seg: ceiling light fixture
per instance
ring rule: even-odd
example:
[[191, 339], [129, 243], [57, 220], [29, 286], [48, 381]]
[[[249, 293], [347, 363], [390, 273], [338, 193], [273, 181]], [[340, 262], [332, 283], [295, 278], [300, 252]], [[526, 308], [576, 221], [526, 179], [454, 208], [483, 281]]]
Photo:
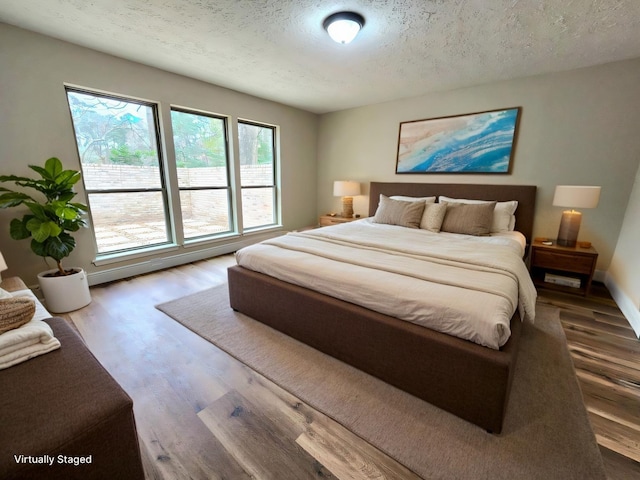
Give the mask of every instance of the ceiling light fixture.
[[357, 35], [365, 23], [364, 17], [357, 13], [344, 11], [346, 12], [338, 12], [331, 15], [326, 18], [323, 23], [323, 26], [331, 38], [338, 43], [347, 44], [351, 42]]

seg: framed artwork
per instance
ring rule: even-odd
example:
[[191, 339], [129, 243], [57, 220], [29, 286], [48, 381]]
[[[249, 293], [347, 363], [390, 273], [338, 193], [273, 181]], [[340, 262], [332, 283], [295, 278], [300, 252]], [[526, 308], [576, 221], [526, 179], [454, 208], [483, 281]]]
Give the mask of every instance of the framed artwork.
[[400, 123], [396, 169], [396, 174], [453, 173], [510, 173], [520, 110], [520, 106], [512, 108], [406, 122]]

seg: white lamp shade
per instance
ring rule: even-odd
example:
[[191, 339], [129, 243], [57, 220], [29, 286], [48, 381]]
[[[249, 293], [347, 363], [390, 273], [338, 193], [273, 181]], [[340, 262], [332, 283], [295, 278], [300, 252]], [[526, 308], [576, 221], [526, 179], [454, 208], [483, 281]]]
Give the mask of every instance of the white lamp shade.
[[351, 42], [357, 35], [361, 28], [359, 24], [351, 20], [336, 20], [327, 27], [327, 32], [332, 39], [338, 43], [347, 44]]
[[346, 44], [350, 43], [357, 35], [365, 23], [364, 17], [358, 13], [345, 11], [332, 14], [324, 20], [323, 25], [331, 38], [337, 43]]
[[342, 196], [340, 197], [349, 196], [355, 196], [360, 195], [361, 191], [359, 182], [351, 181], [334, 181], [333, 196]]
[[598, 204], [601, 190], [601, 186], [584, 186], [562, 185], [556, 186], [553, 204], [555, 206], [574, 208], [595, 208]]
[[0, 253], [0, 272], [8, 269], [8, 267], [3, 257], [1, 251]]

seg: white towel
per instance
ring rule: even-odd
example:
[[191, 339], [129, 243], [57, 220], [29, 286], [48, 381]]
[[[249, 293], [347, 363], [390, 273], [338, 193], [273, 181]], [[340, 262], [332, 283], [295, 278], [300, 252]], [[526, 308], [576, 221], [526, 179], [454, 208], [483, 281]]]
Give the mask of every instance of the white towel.
[[[53, 332], [50, 326], [41, 320], [52, 316], [42, 306], [39, 301], [36, 300], [36, 312], [32, 320], [18, 328], [11, 330], [0, 335], [0, 369], [4, 369], [61, 347], [58, 339], [53, 336]], [[27, 297], [37, 299], [30, 290], [22, 290], [22, 291], [12, 293], [14, 297]]]

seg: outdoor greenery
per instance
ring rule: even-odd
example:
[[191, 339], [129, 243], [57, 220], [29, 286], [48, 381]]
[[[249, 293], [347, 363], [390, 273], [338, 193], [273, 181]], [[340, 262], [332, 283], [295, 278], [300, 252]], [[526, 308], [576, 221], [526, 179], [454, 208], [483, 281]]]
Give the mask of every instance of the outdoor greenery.
[[[74, 91], [68, 91], [68, 98], [74, 125], [78, 148], [82, 164], [115, 164], [145, 166], [159, 166], [155, 133], [155, 123], [152, 106]], [[172, 110], [171, 115], [176, 162], [177, 168], [219, 167], [227, 165], [226, 123], [222, 117]], [[273, 162], [273, 141], [271, 129], [239, 122], [240, 164], [268, 164]]]
[[149, 129], [154, 126], [153, 114], [150, 106], [77, 92], [69, 91], [68, 96], [79, 153], [82, 164], [114, 164], [148, 166], [158, 166], [157, 146], [155, 142], [155, 135], [150, 135]]
[[225, 136], [225, 124], [223, 119], [214, 117], [183, 112], [173, 110], [171, 115], [176, 161], [176, 167], [181, 168], [216, 167], [226, 165], [227, 159]]
[[43, 201], [23, 192], [0, 187], [0, 208], [7, 208], [25, 205], [30, 211], [21, 218], [13, 219], [10, 223], [10, 236], [16, 240], [31, 238], [31, 249], [37, 256], [53, 258], [56, 262], [59, 275], [73, 274], [73, 270], [65, 270], [60, 261], [69, 255], [77, 244], [69, 232], [75, 232], [86, 225], [83, 215], [87, 212], [87, 206], [81, 203], [76, 203], [71, 201], [76, 194], [73, 190], [74, 185], [82, 178], [80, 172], [75, 170], [64, 170], [61, 161], [53, 156], [46, 161], [44, 167], [30, 165], [28, 167], [40, 175], [39, 179], [9, 175], [0, 176], [0, 183], [11, 182], [20, 187], [34, 190], [44, 197]]

